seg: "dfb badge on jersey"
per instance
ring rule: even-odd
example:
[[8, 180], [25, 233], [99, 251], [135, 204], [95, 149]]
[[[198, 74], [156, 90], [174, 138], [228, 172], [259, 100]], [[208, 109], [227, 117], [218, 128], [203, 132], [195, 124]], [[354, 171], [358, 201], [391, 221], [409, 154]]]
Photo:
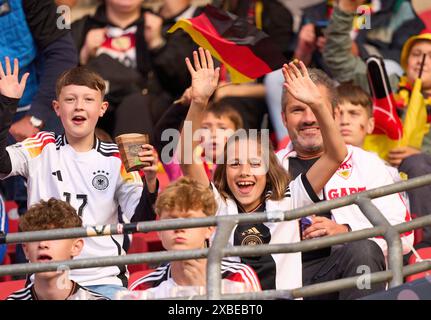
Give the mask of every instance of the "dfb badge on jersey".
[[241, 246], [258, 245], [263, 244], [262, 238], [261, 240], [262, 235], [259, 230], [255, 227], [253, 227], [241, 233], [241, 235], [243, 238], [241, 242]]
[[107, 176], [109, 175], [109, 173], [102, 170], [98, 170], [97, 172], [93, 172], [94, 178], [93, 176], [92, 184], [94, 188], [101, 191], [107, 189], [109, 185], [109, 180]]

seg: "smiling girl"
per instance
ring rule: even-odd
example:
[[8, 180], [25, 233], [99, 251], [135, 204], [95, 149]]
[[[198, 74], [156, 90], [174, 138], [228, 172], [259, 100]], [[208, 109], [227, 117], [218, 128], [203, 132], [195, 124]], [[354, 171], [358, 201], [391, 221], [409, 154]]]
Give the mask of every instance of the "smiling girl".
[[[320, 92], [310, 78], [307, 70], [303, 63], [299, 62], [299, 70], [293, 62], [283, 67], [285, 82], [284, 86], [293, 97], [310, 106], [319, 122], [325, 146], [325, 152], [307, 173], [291, 181], [287, 174], [278, 162], [269, 143], [264, 135], [254, 135], [250, 133], [234, 134], [228, 141], [225, 147], [224, 160], [216, 169], [212, 189], [218, 204], [217, 215], [229, 215], [259, 212], [287, 211], [320, 201], [317, 195], [345, 158], [347, 150], [340, 134], [334, 124], [329, 99], [321, 96]], [[255, 257], [242, 257], [236, 259], [253, 267], [260, 278], [262, 289], [293, 289], [302, 285], [301, 252], [284, 254], [272, 254]], [[217, 85], [220, 69], [214, 69], [213, 61], [209, 52], [199, 48], [199, 54], [194, 52], [194, 67], [187, 58], [186, 63], [192, 78], [192, 102], [186, 120], [192, 122], [193, 130], [198, 128], [202, 120], [202, 114]], [[230, 245], [246, 245], [291, 243], [300, 241], [300, 236], [298, 220], [277, 223], [269, 222], [238, 225], [230, 237]], [[210, 185], [202, 164], [197, 161], [188, 164], [182, 161], [182, 169], [185, 174], [205, 185]], [[183, 145], [187, 146], [186, 137], [182, 135]], [[197, 145], [199, 141], [193, 141], [192, 148]]]

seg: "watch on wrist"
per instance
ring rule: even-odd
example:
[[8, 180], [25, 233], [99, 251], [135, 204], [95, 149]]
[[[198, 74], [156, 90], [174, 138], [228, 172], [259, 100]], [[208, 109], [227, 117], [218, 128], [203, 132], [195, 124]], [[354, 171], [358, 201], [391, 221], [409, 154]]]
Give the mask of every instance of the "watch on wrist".
[[30, 119], [30, 123], [36, 128], [41, 129], [43, 126], [43, 122], [42, 120], [37, 118], [33, 116], [31, 116]]

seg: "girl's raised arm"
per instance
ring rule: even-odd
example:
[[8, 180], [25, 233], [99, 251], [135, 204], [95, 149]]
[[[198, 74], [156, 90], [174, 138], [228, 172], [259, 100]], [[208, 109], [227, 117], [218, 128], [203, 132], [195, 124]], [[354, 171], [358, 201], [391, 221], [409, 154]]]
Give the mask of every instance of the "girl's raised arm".
[[[195, 153], [194, 151], [200, 142], [199, 139], [193, 139], [196, 131], [200, 128], [203, 115], [203, 111], [207, 106], [210, 98], [214, 92], [218, 84], [219, 76], [219, 68], [214, 68], [213, 60], [209, 51], [199, 47], [199, 53], [195, 51], [193, 53], [194, 67], [188, 58], [186, 58], [186, 64], [191, 75], [192, 80], [191, 99], [191, 105], [184, 123], [183, 129], [181, 133], [179, 156], [182, 170], [185, 175], [205, 185], [209, 185], [209, 181], [202, 163], [201, 159], [195, 159]], [[191, 131], [187, 130], [191, 125]]]

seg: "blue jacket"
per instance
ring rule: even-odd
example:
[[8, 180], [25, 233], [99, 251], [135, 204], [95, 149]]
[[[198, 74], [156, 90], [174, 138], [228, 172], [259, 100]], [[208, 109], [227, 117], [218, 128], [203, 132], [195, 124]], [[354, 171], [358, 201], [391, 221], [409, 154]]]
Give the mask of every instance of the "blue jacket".
[[29, 72], [30, 76], [27, 82], [24, 94], [20, 101], [19, 106], [25, 106], [30, 104], [33, 97], [37, 91], [38, 83], [36, 72], [35, 60], [37, 53], [37, 48], [26, 20], [24, 9], [22, 4], [22, 0], [9, 0], [10, 12], [0, 16], [0, 28], [3, 32], [0, 32], [0, 60], [4, 68], [4, 57], [19, 58], [20, 78], [24, 73]]
[[4, 56], [8, 55], [12, 58], [16, 57], [20, 59], [20, 73], [30, 72], [30, 77], [27, 82], [25, 94], [18, 105], [23, 106], [31, 104], [31, 109], [26, 113], [44, 121], [45, 125], [44, 130], [62, 133], [61, 124], [52, 109], [52, 102], [55, 98], [55, 82], [62, 72], [77, 65], [77, 59], [78, 55], [69, 30], [60, 23], [64, 21], [53, 0], [9, 0], [11, 11], [0, 16], [0, 59], [4, 62]]

